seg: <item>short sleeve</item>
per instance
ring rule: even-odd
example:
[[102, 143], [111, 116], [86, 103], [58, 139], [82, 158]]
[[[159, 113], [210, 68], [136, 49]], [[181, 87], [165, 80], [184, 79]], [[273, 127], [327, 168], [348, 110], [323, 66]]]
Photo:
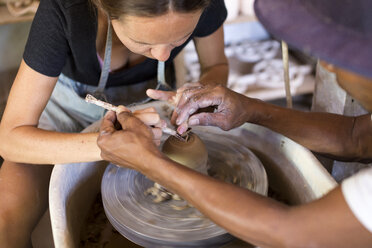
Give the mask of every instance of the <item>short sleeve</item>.
[[372, 232], [372, 168], [368, 168], [347, 179], [343, 181], [342, 186], [342, 191], [345, 199], [349, 207], [358, 220], [363, 224], [365, 228]]
[[33, 21], [23, 56], [23, 58], [27, 65], [38, 72], [47, 76], [56, 77], [60, 74], [65, 64], [67, 52], [69, 51], [68, 43], [64, 31], [64, 17], [60, 7], [56, 0], [41, 0], [39, 7]]
[[209, 35], [215, 32], [218, 28], [222, 26], [227, 17], [227, 10], [225, 4], [223, 0], [212, 0], [210, 4], [204, 11], [200, 18], [200, 20], [195, 30], [194, 35], [196, 37], [204, 37]]

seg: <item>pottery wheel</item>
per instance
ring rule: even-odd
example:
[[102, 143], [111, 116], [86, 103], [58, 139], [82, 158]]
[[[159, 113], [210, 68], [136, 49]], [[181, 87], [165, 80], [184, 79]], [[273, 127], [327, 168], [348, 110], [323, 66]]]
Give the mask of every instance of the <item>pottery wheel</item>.
[[[228, 242], [233, 238], [227, 232], [202, 215], [198, 210], [192, 207], [187, 207], [187, 201], [171, 200], [159, 203], [153, 202], [154, 197], [143, 193], [154, 185], [153, 181], [136, 171], [110, 164], [105, 171], [102, 181], [102, 194], [104, 209], [109, 220], [118, 232], [133, 242], [145, 247], [215, 247]], [[208, 151], [208, 174], [213, 177], [244, 187], [263, 195], [267, 195], [268, 184], [265, 171], [261, 163], [251, 151], [237, 142], [236, 138], [232, 136], [223, 136], [207, 132], [199, 132], [193, 130], [204, 142]]]

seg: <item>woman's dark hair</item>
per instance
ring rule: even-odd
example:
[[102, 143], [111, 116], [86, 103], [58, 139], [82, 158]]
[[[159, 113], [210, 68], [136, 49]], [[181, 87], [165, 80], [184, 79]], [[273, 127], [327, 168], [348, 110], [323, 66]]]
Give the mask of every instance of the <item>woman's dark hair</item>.
[[169, 11], [173, 11], [181, 13], [188, 13], [193, 12], [199, 10], [203, 10], [210, 4], [211, 0], [91, 0], [94, 5], [98, 8], [102, 9], [109, 15], [111, 19], [117, 19], [121, 16], [125, 15], [129, 15], [147, 17], [153, 17], [160, 16], [169, 12]]

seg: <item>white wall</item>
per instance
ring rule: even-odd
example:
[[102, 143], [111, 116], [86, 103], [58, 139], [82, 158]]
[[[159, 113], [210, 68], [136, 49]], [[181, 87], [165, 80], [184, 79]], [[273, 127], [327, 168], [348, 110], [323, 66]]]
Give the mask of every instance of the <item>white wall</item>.
[[24, 47], [26, 43], [31, 23], [27, 22], [28, 23], [20, 23], [14, 24], [0, 25], [0, 118], [2, 115], [3, 111], [10, 88], [22, 58]]
[[28, 35], [31, 24], [30, 21], [26, 23], [22, 23], [2, 25], [0, 27], [0, 71], [4, 71], [18, 67], [19, 63], [20, 63], [24, 48]]

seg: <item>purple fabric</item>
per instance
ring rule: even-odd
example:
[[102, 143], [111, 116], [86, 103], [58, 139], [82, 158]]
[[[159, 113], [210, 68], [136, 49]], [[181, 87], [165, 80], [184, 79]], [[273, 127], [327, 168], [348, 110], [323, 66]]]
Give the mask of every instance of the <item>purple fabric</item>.
[[[103, 65], [103, 60], [99, 55], [97, 52], [97, 57], [100, 67], [101, 69]], [[111, 70], [111, 68], [109, 72], [113, 72]]]
[[99, 55], [97, 52], [97, 57], [100, 67], [101, 69], [103, 65], [103, 60]]
[[358, 73], [367, 77], [372, 78], [372, 13], [372, 0], [255, 0], [255, 11], [258, 18], [268, 31], [276, 37], [285, 41], [292, 46], [309, 53], [319, 58], [342, 68]]

